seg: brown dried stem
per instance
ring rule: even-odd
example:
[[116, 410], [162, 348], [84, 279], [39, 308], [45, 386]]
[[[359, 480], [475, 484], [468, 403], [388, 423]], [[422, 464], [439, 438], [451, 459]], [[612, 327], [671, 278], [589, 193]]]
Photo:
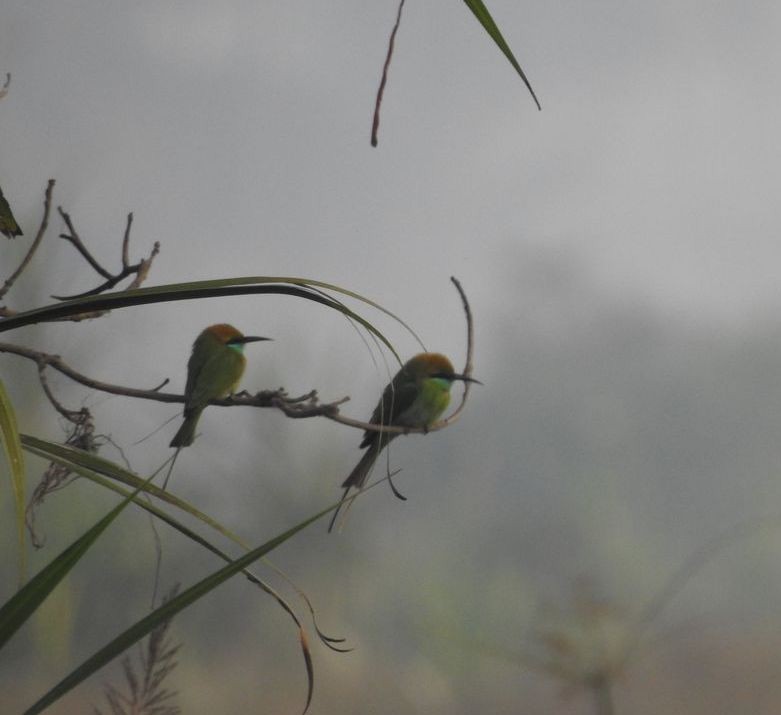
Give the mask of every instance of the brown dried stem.
[[[129, 241], [133, 218], [132, 212], [128, 214], [121, 249], [121, 269], [114, 275], [100, 263], [91, 253], [81, 239], [74, 227], [70, 215], [58, 206], [58, 211], [66, 225], [69, 233], [62, 233], [59, 237], [71, 243], [87, 262], [105, 281], [94, 288], [76, 295], [68, 296], [51, 296], [58, 300], [68, 300], [96, 295], [111, 289], [120, 282], [131, 275], [136, 276], [127, 289], [131, 289], [139, 287], [146, 277], [153, 261], [160, 249], [159, 241], [154, 243], [152, 251], [147, 259], [141, 259], [138, 263], [130, 264], [129, 259]], [[83, 317], [96, 317], [94, 313], [70, 319], [83, 319]]]
[[[27, 253], [18, 267], [5, 282], [0, 291], [0, 299], [2, 299], [27, 267], [40, 244], [47, 228], [50, 212], [52, 194], [55, 183], [55, 179], [49, 179], [45, 193], [43, 216], [37, 233]], [[0, 310], [0, 316], [6, 316], [11, 314], [9, 309], [2, 307]]]
[[394, 50], [395, 39], [400, 23], [405, 0], [400, 0], [397, 12], [397, 17], [389, 39], [388, 48], [376, 99], [372, 125], [371, 138], [371, 145], [375, 148], [378, 144], [378, 135], [380, 116], [380, 110], [387, 80], [388, 71]]
[[[320, 403], [317, 391], [313, 390], [301, 396], [290, 397], [284, 389], [263, 390], [253, 394], [244, 391], [226, 398], [212, 400], [209, 404], [229, 407], [244, 406], [279, 409], [289, 418], [309, 418], [322, 416], [345, 425], [365, 431], [375, 431], [401, 434], [424, 433], [441, 430], [458, 419], [465, 405], [471, 383], [466, 382], [461, 402], [455, 411], [447, 418], [439, 421], [426, 428], [405, 427], [373, 424], [340, 415], [339, 406], [350, 400], [347, 396], [328, 403]], [[112, 394], [169, 403], [186, 403], [185, 395], [160, 392], [166, 381], [154, 389], [146, 390], [108, 383], [91, 378], [79, 372], [67, 364], [60, 356], [39, 351], [15, 344], [0, 342], [0, 353], [14, 354], [33, 361], [37, 364], [40, 372], [47, 367], [53, 368], [76, 382], [89, 388]], [[451, 278], [461, 297], [467, 324], [467, 354], [463, 374], [470, 376], [472, 371], [473, 339], [473, 319], [467, 298], [458, 280]], [[54, 405], [63, 415], [61, 408], [55, 400]]]

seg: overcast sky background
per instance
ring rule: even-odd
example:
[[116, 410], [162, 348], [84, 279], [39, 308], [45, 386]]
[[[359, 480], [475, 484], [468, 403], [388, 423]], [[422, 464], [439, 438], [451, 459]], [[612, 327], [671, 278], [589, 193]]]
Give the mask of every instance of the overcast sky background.
[[[513, 649], [531, 644], [549, 605], [567, 606], [581, 582], [623, 614], [633, 613], [693, 550], [740, 521], [781, 512], [781, 287], [778, 281], [781, 167], [781, 5], [769, 2], [490, 2], [489, 6], [544, 107], [539, 113], [516, 74], [462, 3], [407, 2], [386, 91], [377, 150], [369, 147], [370, 116], [397, 3], [171, 3], [11, 2], [0, 8], [0, 73], [12, 72], [10, 94], [0, 102], [0, 183], [26, 236], [0, 245], [0, 270], [5, 279], [36, 231], [46, 180], [56, 178], [55, 196], [98, 257], [114, 268], [127, 212], [134, 211], [131, 259], [162, 245], [147, 284], [244, 275], [296, 275], [326, 280], [370, 296], [411, 323], [428, 347], [464, 361], [464, 317], [448, 277], [458, 275], [470, 297], [476, 321], [475, 373], [481, 380], [459, 425], [435, 436], [399, 440], [392, 456], [407, 503], [380, 487], [356, 505], [342, 534], [327, 538], [318, 525], [278, 552], [276, 560], [310, 592], [327, 629], [348, 636], [358, 650], [344, 657], [315, 648], [315, 713], [591, 712], [588, 699], [560, 697], [559, 685], [475, 650], [475, 641]], [[324, 399], [352, 396], [345, 413], [365, 419], [386, 381], [349, 325], [321, 307], [288, 298], [245, 297], [127, 309], [93, 322], [23, 329], [14, 339], [53, 353], [102, 380], [147, 388], [168, 377], [182, 390], [190, 342], [206, 324], [226, 321], [276, 342], [249, 346], [245, 388], [318, 389]], [[617, 687], [617, 712], [778, 712], [779, 533], [736, 543], [692, 580], [656, 625], [661, 637]], [[273, 412], [210, 409], [203, 418], [201, 439], [181, 457], [173, 488], [257, 544], [328, 504], [359, 455], [357, 432], [320, 420], [292, 422]], [[279, 712], [300, 707], [304, 679], [294, 631], [274, 606], [237, 582], [176, 621], [184, 643], [177, 685], [186, 713]], [[100, 547], [58, 596], [77, 618], [70, 650], [52, 645], [44, 624], [29, 628], [0, 659], [0, 680], [21, 709], [123, 626], [145, 613], [154, 554], [148, 522], [136, 514], [117, 526], [117, 542]], [[77, 407], [85, 400], [140, 473], [163, 461], [175, 423], [138, 447], [131, 444], [177, 413], [174, 408], [109, 398], [51, 378], [63, 401]], [[57, 236], [62, 226], [55, 215], [45, 244], [6, 304], [19, 310], [92, 287], [97, 278]], [[91, 485], [77, 485], [48, 502], [39, 519], [50, 540], [44, 558], [80, 532], [111, 503]], [[63, 429], [38, 396], [33, 366], [3, 355], [0, 367], [19, 409], [22, 429], [60, 440]], [[190, 583], [217, 565], [167, 533], [168, 579]], [[110, 668], [51, 712], [98, 702]], [[419, 348], [398, 326], [366, 310], [407, 357]]]

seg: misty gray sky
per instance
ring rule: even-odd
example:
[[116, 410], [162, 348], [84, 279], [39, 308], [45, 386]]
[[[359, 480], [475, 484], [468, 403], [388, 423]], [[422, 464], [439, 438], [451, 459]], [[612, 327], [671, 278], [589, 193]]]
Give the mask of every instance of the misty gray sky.
[[[59, 179], [57, 196], [91, 233], [107, 236], [130, 208], [136, 212], [138, 249], [155, 238], [165, 247], [155, 275], [158, 282], [212, 274], [216, 259], [222, 273], [293, 273], [325, 277], [371, 293], [409, 316], [421, 298], [398, 291], [399, 277], [434, 294], [447, 292], [447, 276], [455, 272], [480, 300], [495, 296], [497, 263], [509, 248], [520, 245], [583, 256], [616, 294], [637, 293], [687, 314], [742, 319], [781, 304], [776, 278], [779, 162], [779, 9], [775, 3], [494, 3], [489, 5], [544, 104], [539, 114], [511, 69], [464, 6], [441, 3], [412, 3], [407, 6], [388, 85], [378, 150], [367, 148], [371, 110], [396, 4], [312, 3], [306, 6], [277, 3], [7, 3], [0, 31], [0, 65], [13, 75], [12, 93], [0, 107], [5, 139], [0, 168], [27, 230], [35, 224], [41, 190], [49, 175]], [[445, 303], [415, 322], [429, 333]]]

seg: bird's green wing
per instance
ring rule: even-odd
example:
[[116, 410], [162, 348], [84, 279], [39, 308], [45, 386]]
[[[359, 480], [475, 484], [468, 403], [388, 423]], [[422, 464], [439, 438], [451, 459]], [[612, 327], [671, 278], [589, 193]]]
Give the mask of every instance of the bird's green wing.
[[212, 350], [199, 364], [200, 368], [193, 380], [187, 403], [187, 408], [204, 408], [210, 400], [225, 396], [231, 392], [240, 379], [244, 369], [245, 361], [243, 356], [235, 350], [226, 346], [220, 346], [215, 350], [212, 346]]
[[193, 406], [193, 394], [202, 369], [208, 360], [210, 351], [214, 347], [206, 343], [200, 335], [193, 345], [191, 355], [188, 361], [187, 370], [187, 380], [185, 389], [186, 405], [188, 408]]
[[[414, 379], [402, 369], [396, 375], [392, 381], [386, 386], [381, 399], [377, 405], [370, 419], [370, 423], [387, 425], [396, 424], [399, 416], [411, 406], [418, 394], [418, 389]], [[374, 443], [379, 436], [379, 432], [366, 431], [360, 447], [368, 446]], [[386, 443], [390, 440], [386, 438]]]

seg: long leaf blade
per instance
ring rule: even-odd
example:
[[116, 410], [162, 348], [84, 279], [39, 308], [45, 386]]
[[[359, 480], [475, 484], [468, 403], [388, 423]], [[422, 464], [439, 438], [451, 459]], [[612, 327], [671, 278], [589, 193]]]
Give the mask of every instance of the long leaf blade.
[[9, 467], [10, 480], [14, 497], [14, 507], [17, 531], [18, 551], [18, 569], [20, 586], [24, 581], [26, 570], [25, 525], [25, 472], [23, 456], [14, 407], [5, 389], [4, 383], [0, 379], [0, 435], [6, 460]]
[[137, 489], [86, 532], [51, 561], [0, 608], [0, 649], [7, 641], [35, 611], [113, 521], [141, 490]]
[[129, 647], [142, 638], [161, 623], [169, 620], [217, 587], [296, 534], [334, 509], [338, 504], [333, 504], [265, 543], [203, 579], [156, 609], [123, 632], [79, 666], [25, 711], [24, 715], [34, 715], [42, 711]]
[[154, 286], [73, 299], [15, 314], [11, 317], [0, 320], [0, 333], [22, 326], [66, 318], [88, 313], [161, 302], [241, 295], [260, 294], [284, 294], [316, 302], [338, 311], [357, 322], [374, 334], [395, 354], [391, 344], [374, 325], [345, 306], [313, 288], [325, 288], [347, 295], [378, 309], [387, 314], [409, 329], [399, 318], [373, 301], [354, 292], [320, 281], [301, 278], [257, 276], [200, 281]]
[[[187, 502], [144, 481], [113, 463], [85, 452], [27, 435], [21, 435], [24, 449], [37, 456], [53, 461], [86, 478], [125, 497], [130, 493], [114, 481], [128, 483], [165, 500], [213, 528], [240, 546], [247, 552], [251, 549], [241, 539], [213, 518], [201, 512]], [[243, 569], [244, 576], [274, 599], [291, 618], [298, 629], [300, 644], [305, 663], [308, 682], [306, 706], [311, 702], [314, 684], [314, 670], [306, 633], [299, 619], [289, 604], [278, 592], [248, 569]], [[232, 557], [212, 543], [146, 499], [136, 496], [132, 502], [228, 563], [232, 563]], [[95, 472], [84, 464], [99, 468]], [[332, 640], [326, 637], [325, 642]]]
[[[84, 470], [104, 476], [133, 488], [140, 489], [157, 498], [169, 503], [196, 518], [241, 546], [246, 546], [242, 540], [219, 522], [187, 502], [153, 484], [148, 484], [135, 474], [104, 458], [75, 448], [41, 439], [31, 435], [21, 434], [21, 442], [25, 449], [39, 456], [59, 463], [74, 471], [91, 478], [90, 474], [84, 474]], [[145, 508], [144, 504], [139, 504]]]
[[541, 105], [528, 79], [501, 33], [499, 29], [482, 0], [463, 0], [514, 68], [521, 78], [532, 96], [539, 110], [541, 110]]
[[413, 330], [397, 316], [373, 301], [359, 294], [322, 281], [291, 277], [254, 276], [190, 282], [148, 287], [65, 300], [58, 303], [18, 313], [8, 318], [0, 319], [0, 333], [27, 325], [69, 318], [76, 316], [126, 307], [164, 302], [241, 295], [264, 294], [282, 294], [313, 301], [337, 311], [358, 323], [380, 340], [401, 363], [400, 358], [390, 342], [373, 324], [319, 289], [326, 289], [341, 293], [380, 310], [401, 324], [419, 341]]

